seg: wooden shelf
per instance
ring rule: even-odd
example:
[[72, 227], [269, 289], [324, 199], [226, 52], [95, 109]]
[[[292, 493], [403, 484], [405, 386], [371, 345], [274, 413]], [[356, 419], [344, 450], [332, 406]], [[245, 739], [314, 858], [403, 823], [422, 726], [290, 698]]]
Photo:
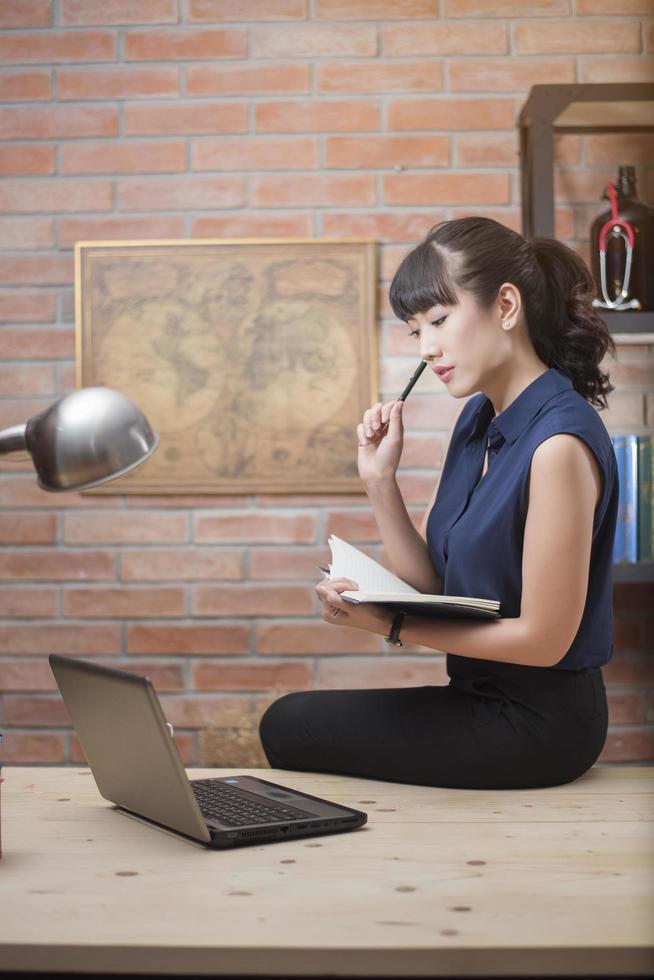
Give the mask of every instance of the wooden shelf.
[[[533, 86], [519, 119], [520, 141], [523, 234], [526, 238], [554, 236], [554, 132], [598, 133], [603, 132], [654, 132], [654, 83], [596, 84], [558, 84]], [[610, 331], [633, 343], [637, 334], [654, 334], [654, 312], [632, 312], [614, 313], [601, 311]], [[641, 342], [651, 342], [649, 337]]]
[[650, 561], [644, 561], [640, 562], [624, 562], [613, 564], [613, 577], [614, 583], [629, 582], [633, 582], [654, 583], [654, 562]]

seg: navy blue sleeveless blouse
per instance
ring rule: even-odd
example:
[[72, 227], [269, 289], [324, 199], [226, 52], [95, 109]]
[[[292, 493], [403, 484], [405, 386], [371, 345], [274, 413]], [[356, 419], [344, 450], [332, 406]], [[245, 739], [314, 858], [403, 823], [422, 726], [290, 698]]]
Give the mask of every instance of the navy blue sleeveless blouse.
[[[616, 459], [610, 437], [596, 410], [575, 390], [569, 378], [556, 369], [549, 369], [534, 381], [495, 419], [492, 402], [482, 393], [470, 398], [460, 413], [450, 441], [434, 505], [427, 520], [427, 542], [431, 559], [443, 583], [443, 594], [498, 599], [502, 618], [517, 618], [520, 614], [522, 583], [522, 558], [531, 458], [539, 444], [557, 433], [571, 433], [585, 441], [598, 461], [603, 483], [602, 492], [594, 517], [587, 597], [579, 629], [566, 655], [555, 665], [557, 669], [575, 670], [607, 664], [613, 654], [613, 614], [612, 591], [613, 548], [618, 506], [618, 479]], [[487, 444], [489, 456], [488, 471], [480, 480]]]

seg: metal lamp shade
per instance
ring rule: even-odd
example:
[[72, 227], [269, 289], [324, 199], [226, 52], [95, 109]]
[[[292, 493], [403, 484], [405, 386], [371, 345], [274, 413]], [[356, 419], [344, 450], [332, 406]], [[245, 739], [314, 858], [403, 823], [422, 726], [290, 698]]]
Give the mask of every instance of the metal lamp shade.
[[24, 444], [30, 453], [42, 488], [49, 491], [64, 491], [85, 489], [124, 475], [150, 457], [160, 442], [142, 412], [124, 395], [112, 389], [101, 387], [90, 387], [77, 390], [60, 399], [43, 412], [29, 420], [25, 427]]

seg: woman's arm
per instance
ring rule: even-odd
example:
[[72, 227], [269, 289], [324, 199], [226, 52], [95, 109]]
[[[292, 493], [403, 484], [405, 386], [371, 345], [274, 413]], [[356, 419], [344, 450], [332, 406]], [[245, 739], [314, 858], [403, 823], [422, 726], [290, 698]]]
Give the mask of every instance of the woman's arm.
[[[581, 622], [587, 592], [594, 512], [601, 493], [601, 473], [596, 459], [583, 441], [569, 434], [557, 434], [541, 444], [533, 454], [530, 473], [528, 507], [523, 546], [521, 611], [517, 618], [473, 622], [432, 620], [421, 617], [406, 616], [401, 632], [402, 641], [475, 659], [548, 667], [558, 663], [569, 649]], [[351, 582], [323, 582], [316, 588], [323, 603], [323, 617], [326, 621], [387, 635], [393, 616], [381, 605], [365, 604], [353, 606], [340, 598], [339, 592], [353, 587]]]
[[451, 621], [436, 621], [407, 617], [401, 632], [402, 640], [466, 657], [537, 666], [553, 666], [564, 657], [579, 629], [587, 594], [594, 511], [602, 491], [601, 473], [595, 456], [583, 441], [570, 434], [557, 434], [540, 444], [532, 458], [523, 549], [521, 610], [518, 618], [487, 622], [463, 623]]

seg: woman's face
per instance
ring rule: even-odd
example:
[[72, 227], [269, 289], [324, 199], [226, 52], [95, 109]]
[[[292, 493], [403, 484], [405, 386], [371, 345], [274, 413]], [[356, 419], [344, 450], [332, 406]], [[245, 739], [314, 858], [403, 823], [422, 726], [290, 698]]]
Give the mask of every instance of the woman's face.
[[437, 375], [445, 368], [454, 368], [441, 379], [453, 397], [464, 397], [472, 393], [485, 390], [487, 379], [497, 376], [497, 372], [505, 363], [510, 352], [507, 332], [500, 327], [499, 304], [484, 309], [479, 306], [471, 293], [457, 289], [458, 304], [454, 305], [437, 305], [423, 313], [417, 313], [407, 321], [410, 334], [419, 338], [420, 355]]

